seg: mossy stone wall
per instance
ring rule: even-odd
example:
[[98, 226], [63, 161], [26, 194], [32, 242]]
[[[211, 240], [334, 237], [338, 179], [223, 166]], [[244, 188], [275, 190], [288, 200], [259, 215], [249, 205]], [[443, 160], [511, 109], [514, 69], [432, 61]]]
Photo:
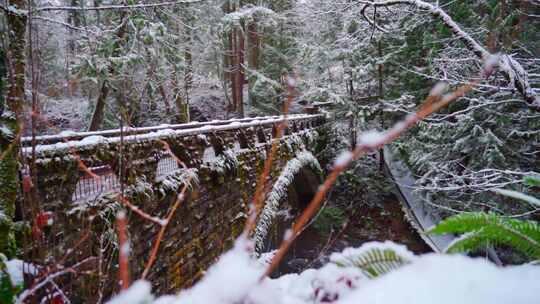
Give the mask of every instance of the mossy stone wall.
[[[126, 195], [132, 203], [150, 215], [163, 218], [175, 200], [182, 183], [171, 188], [171, 181], [180, 181], [185, 171], [179, 170], [160, 180], [155, 179], [158, 161], [164, 154], [163, 142], [167, 143], [173, 153], [192, 170], [197, 172], [198, 183], [194, 183], [169, 224], [155, 263], [147, 279], [151, 281], [156, 294], [174, 293], [195, 283], [223, 252], [229, 249], [243, 229], [258, 177], [271, 144], [270, 137], [275, 126], [267, 125], [254, 128], [221, 131], [180, 137], [169, 135], [162, 138], [124, 143], [125, 161], [131, 165], [122, 171], [126, 179]], [[69, 297], [90, 303], [97, 301], [101, 295], [96, 290], [102, 290], [105, 298], [116, 292], [118, 287], [116, 274], [117, 254], [114, 219], [116, 212], [124, 207], [114, 198], [118, 195], [110, 192], [95, 199], [72, 203], [71, 198], [77, 182], [85, 173], [81, 168], [81, 163], [88, 167], [108, 165], [116, 172], [120, 172], [117, 158], [119, 146], [113, 142], [100, 145], [44, 152], [40, 152], [38, 160], [38, 187], [44, 210], [54, 212], [55, 223], [43, 231], [42, 239], [34, 242], [35, 247], [28, 250], [27, 255], [35, 259], [35, 251], [41, 251], [39, 263], [45, 264], [61, 258], [70, 249], [75, 248], [64, 263], [68, 265], [92, 256], [98, 258], [84, 267], [89, 272], [66, 275], [58, 283], [64, 285]], [[271, 174], [266, 186], [270, 188], [287, 162], [305, 148], [315, 153], [320, 147], [326, 121], [322, 117], [308, 119], [289, 128], [288, 135], [281, 139]], [[128, 216], [128, 228], [131, 245], [130, 268], [132, 281], [139, 278], [143, 270], [160, 227], [130, 212]], [[203, 156], [210, 147], [217, 155], [215, 160], [205, 161]]]

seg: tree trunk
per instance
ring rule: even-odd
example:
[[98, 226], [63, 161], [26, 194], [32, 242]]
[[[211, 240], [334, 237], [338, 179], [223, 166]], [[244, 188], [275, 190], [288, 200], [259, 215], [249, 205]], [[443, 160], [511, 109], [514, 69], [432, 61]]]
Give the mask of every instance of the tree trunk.
[[190, 99], [190, 95], [192, 87], [193, 77], [193, 57], [191, 49], [192, 39], [192, 34], [190, 26], [192, 25], [192, 19], [190, 13], [186, 12], [184, 16], [185, 18], [184, 22], [186, 25], [184, 28], [184, 58], [185, 62], [184, 79], [184, 103], [183, 108], [181, 114], [183, 117], [183, 122], [188, 123], [190, 120], [189, 109]]
[[[0, 216], [0, 251], [10, 256], [14, 256], [16, 247], [13, 229], [13, 223], [17, 193], [19, 185], [19, 168], [18, 164], [19, 146], [19, 138], [22, 131], [20, 120], [25, 97], [25, 36], [27, 19], [25, 15], [18, 15], [8, 10], [7, 14], [8, 38], [7, 61], [9, 85], [5, 101], [0, 100], [0, 212], [4, 216]], [[19, 10], [25, 10], [27, 6], [26, 0], [12, 0], [9, 4]]]
[[183, 100], [183, 98], [180, 86], [178, 82], [178, 71], [176, 67], [173, 70], [172, 79], [172, 83], [174, 95], [174, 102], [178, 112], [178, 121], [182, 123], [188, 121], [189, 119], [189, 109], [186, 104]]
[[243, 66], [245, 58], [245, 38], [241, 29], [238, 34], [238, 44], [239, 42], [238, 55], [237, 73], [238, 83], [238, 104], [237, 108], [239, 116], [243, 118], [244, 116], [244, 110], [243, 91], [245, 83], [245, 79], [244, 70]]
[[[228, 44], [225, 48], [225, 66], [228, 67], [228, 73], [232, 96], [232, 111], [236, 112], [240, 117], [244, 117], [243, 91], [245, 80], [243, 69], [245, 46], [245, 38], [243, 33], [244, 29], [233, 28], [227, 35]], [[224, 10], [226, 13], [230, 13], [239, 9], [228, 1], [224, 6]], [[227, 57], [229, 57], [230, 62], [228, 62]]]
[[238, 62], [237, 53], [236, 34], [236, 30], [233, 30], [231, 34], [230, 42], [232, 54], [231, 57], [232, 61], [231, 68], [231, 81], [232, 99], [232, 103], [233, 107], [232, 110], [236, 112], [239, 98], [238, 95], [238, 87], [237, 68]]
[[167, 114], [171, 114], [171, 104], [169, 103], [169, 99], [167, 96], [167, 92], [165, 92], [165, 88], [161, 82], [158, 85], [158, 91], [160, 96], [161, 94], [161, 99], [163, 99], [163, 103], [165, 104], [165, 110]]
[[[227, 112], [231, 111], [235, 111], [235, 102], [236, 98], [234, 97], [235, 93], [235, 89], [233, 73], [234, 60], [233, 59], [234, 54], [233, 47], [233, 32], [232, 31], [225, 33], [224, 44], [224, 58], [223, 56], [224, 64], [224, 86], [225, 94], [227, 101]], [[223, 10], [225, 14], [231, 13], [233, 10], [230, 1], [226, 1], [223, 6]], [[229, 96], [228, 91], [229, 86], [231, 89], [231, 100], [227, 97]]]
[[[103, 81], [99, 96], [98, 96], [96, 104], [88, 131], [95, 131], [101, 128], [103, 122], [104, 116], [104, 111], [106, 102], [110, 89], [110, 85], [107, 79]], [[127, 15], [126, 11], [122, 11], [120, 21], [121, 25], [118, 29], [116, 34], [117, 38], [113, 52], [112, 56], [116, 57], [120, 54], [121, 48], [127, 33], [127, 24], [128, 23], [124, 22]], [[112, 64], [109, 67], [109, 75], [113, 76], [116, 72]]]
[[250, 48], [249, 49], [248, 54], [249, 52], [248, 58], [249, 56], [248, 63], [250, 68], [252, 69], [256, 69], [258, 68], [258, 64], [260, 51], [260, 39], [259, 35], [257, 31], [257, 24], [254, 22], [250, 22], [247, 29], [248, 33], [248, 43]]
[[[380, 110], [379, 116], [381, 129], [384, 130], [385, 126], [384, 119], [384, 108], [382, 103], [383, 99], [383, 79], [384, 67], [382, 62], [378, 66], [378, 95]], [[379, 168], [381, 172], [384, 170], [384, 149], [380, 148], [379, 151]], [[377, 48], [379, 60], [383, 60], [383, 53], [381, 40], [380, 38], [377, 44]]]
[[98, 130], [101, 126], [103, 122], [104, 114], [104, 110], [107, 98], [110, 90], [108, 80], [104, 80], [101, 87], [100, 92], [98, 97], [90, 125], [88, 129], [90, 131], [94, 131]]

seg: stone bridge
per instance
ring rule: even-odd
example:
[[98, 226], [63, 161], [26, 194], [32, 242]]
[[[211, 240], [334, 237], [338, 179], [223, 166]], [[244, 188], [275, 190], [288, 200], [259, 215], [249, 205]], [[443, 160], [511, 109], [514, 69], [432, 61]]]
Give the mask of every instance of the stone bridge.
[[[36, 184], [37, 194], [22, 186], [17, 211], [18, 220], [29, 218], [29, 206], [39, 206], [40, 214], [31, 233], [21, 234], [21, 238], [31, 238], [33, 246], [22, 249], [24, 258], [47, 266], [60, 261], [66, 265], [72, 265], [89, 257], [96, 257], [68, 274], [61, 277], [56, 282], [70, 293], [69, 298], [91, 303], [107, 297], [118, 288], [117, 272], [118, 244], [115, 227], [115, 214], [125, 207], [118, 197], [121, 192], [133, 206], [156, 219], [164, 219], [177, 198], [180, 189], [187, 185], [189, 190], [168, 225], [156, 261], [147, 278], [152, 281], [156, 294], [171, 293], [193, 284], [218, 257], [231, 246], [233, 241], [242, 231], [256, 184], [272, 142], [276, 140], [277, 125], [285, 118], [278, 116], [126, 129], [79, 133], [62, 133], [58, 135], [36, 137], [37, 146], [32, 147], [30, 138], [22, 138], [23, 163], [30, 164], [35, 159]], [[282, 203], [287, 201], [292, 212], [299, 212], [310, 199], [320, 182], [322, 165], [327, 162], [320, 154], [326, 144], [327, 134], [325, 116], [318, 114], [289, 115], [284, 135], [278, 142], [278, 148], [272, 171], [266, 183], [268, 194], [254, 235], [259, 250], [264, 250], [276, 235], [272, 230], [275, 217]], [[132, 281], [140, 277], [160, 227], [159, 220], [153, 221], [143, 218], [130, 209], [128, 213], [128, 231], [131, 244], [130, 267]], [[27, 164], [20, 173], [24, 177], [30, 170]]]

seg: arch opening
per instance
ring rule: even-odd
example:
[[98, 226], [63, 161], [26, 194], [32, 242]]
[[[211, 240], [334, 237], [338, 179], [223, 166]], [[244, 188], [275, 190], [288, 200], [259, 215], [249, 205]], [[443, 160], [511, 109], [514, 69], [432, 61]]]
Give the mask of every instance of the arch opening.
[[[321, 181], [320, 176], [315, 173], [308, 165], [300, 169], [294, 176], [292, 181], [287, 188], [287, 193], [275, 218], [262, 247], [262, 252], [271, 252], [279, 247], [286, 233], [291, 228], [295, 221], [307, 207], [315, 195]], [[308, 264], [310, 259], [316, 252], [316, 246], [320, 239], [317, 231], [313, 227], [308, 227], [295, 241], [278, 268], [272, 275], [273, 278], [284, 274], [297, 272], [303, 269]]]

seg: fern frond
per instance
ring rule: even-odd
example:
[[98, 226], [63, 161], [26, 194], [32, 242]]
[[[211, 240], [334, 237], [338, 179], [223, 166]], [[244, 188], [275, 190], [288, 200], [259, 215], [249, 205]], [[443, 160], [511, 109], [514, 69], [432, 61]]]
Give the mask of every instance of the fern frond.
[[470, 232], [478, 230], [482, 228], [491, 223], [495, 222], [499, 220], [498, 216], [492, 213], [472, 212], [467, 212], [458, 214], [445, 219], [438, 224], [434, 227], [426, 231], [427, 234], [434, 234], [438, 235], [445, 234], [461, 234]]
[[438, 225], [426, 232], [432, 234], [465, 233], [462, 237], [458, 238], [447, 247], [446, 252], [452, 253], [457, 252], [470, 252], [484, 247], [489, 244], [510, 246], [532, 258], [540, 258], [540, 225], [533, 221], [524, 221], [512, 219], [494, 214], [478, 213], [465, 213], [450, 217], [444, 220]]
[[485, 246], [489, 245], [489, 242], [482, 232], [484, 230], [480, 229], [481, 230], [465, 233], [461, 237], [457, 238], [452, 242], [448, 245], [444, 252], [449, 253], [454, 253], [469, 252], [474, 251], [480, 248], [485, 248]]
[[358, 267], [368, 278], [374, 278], [399, 268], [409, 263], [414, 259], [414, 255], [402, 246], [389, 242], [381, 243], [371, 242], [373, 243], [368, 243], [357, 249], [349, 248], [338, 254], [333, 254], [330, 261], [341, 267]]

